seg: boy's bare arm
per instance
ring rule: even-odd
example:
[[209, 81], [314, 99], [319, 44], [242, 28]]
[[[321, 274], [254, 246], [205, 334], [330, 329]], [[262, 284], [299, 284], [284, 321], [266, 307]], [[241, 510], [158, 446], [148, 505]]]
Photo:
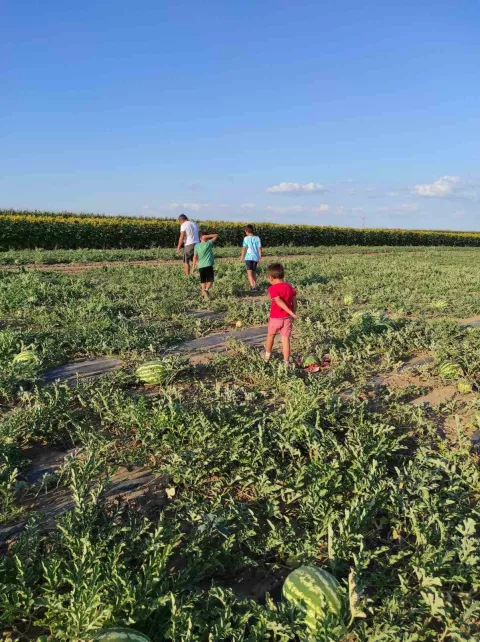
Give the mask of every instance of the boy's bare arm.
[[297, 309], [297, 296], [293, 297], [292, 306], [293, 312], [296, 313]]
[[192, 268], [192, 272], [194, 272], [196, 268], [198, 261], [198, 255], [196, 254], [194, 254]]
[[247, 248], [246, 247], [242, 247], [241, 257], [240, 260], [243, 261], [244, 261], [244, 259], [246, 252]]
[[261, 246], [258, 248], [259, 252], [259, 260], [263, 259], [262, 258], [262, 248]]
[[280, 308], [286, 312], [293, 318], [297, 318], [295, 311], [290, 309], [280, 296], [278, 296], [274, 298], [274, 299], [277, 304]]
[[216, 242], [218, 238], [218, 234], [212, 234], [210, 235], [206, 235], [206, 237], [208, 240], [212, 240], [214, 243]]

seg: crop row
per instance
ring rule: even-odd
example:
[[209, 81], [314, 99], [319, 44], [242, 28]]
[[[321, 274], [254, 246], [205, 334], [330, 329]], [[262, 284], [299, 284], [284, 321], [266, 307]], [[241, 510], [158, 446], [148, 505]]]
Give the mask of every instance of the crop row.
[[[44, 248], [49, 249], [61, 248], [66, 249], [89, 248], [93, 249], [171, 247], [175, 245], [179, 232], [178, 224], [175, 220], [131, 217], [115, 217], [79, 215], [67, 213], [60, 214], [3, 210], [0, 214], [1, 218], [0, 235], [0, 250]], [[302, 246], [328, 246], [343, 245], [376, 246], [386, 245], [391, 246], [480, 246], [480, 234], [472, 232], [436, 231], [382, 229], [361, 229], [324, 226], [292, 225], [280, 225], [268, 223], [258, 223], [255, 227], [265, 246], [293, 245]], [[239, 245], [243, 237], [243, 223], [202, 221], [203, 227], [220, 235], [219, 245]]]

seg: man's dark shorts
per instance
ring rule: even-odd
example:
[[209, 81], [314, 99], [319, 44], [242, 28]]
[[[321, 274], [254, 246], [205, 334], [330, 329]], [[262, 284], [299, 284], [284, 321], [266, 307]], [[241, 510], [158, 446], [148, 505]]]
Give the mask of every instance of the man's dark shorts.
[[193, 260], [195, 244], [192, 244], [184, 246], [183, 251], [183, 259], [184, 263], [188, 263]]
[[252, 270], [250, 271], [256, 272], [258, 263], [257, 261], [246, 260], [245, 263], [247, 272], [248, 271]]
[[214, 281], [214, 268], [213, 266], [209, 266], [204, 268], [199, 268], [200, 279], [201, 283], [213, 283]]

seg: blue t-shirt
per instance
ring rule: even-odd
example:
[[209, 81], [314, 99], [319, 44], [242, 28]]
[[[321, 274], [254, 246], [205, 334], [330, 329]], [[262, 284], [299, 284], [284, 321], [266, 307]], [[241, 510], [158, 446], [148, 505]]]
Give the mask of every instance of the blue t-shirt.
[[245, 255], [245, 261], [259, 261], [260, 257], [259, 252], [259, 248], [262, 247], [260, 238], [257, 236], [245, 236], [243, 242], [243, 247], [247, 247], [247, 251]]

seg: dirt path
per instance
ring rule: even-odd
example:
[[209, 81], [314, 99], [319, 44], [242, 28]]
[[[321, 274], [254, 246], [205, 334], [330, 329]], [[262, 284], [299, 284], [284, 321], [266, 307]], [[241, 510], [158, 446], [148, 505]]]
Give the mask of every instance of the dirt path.
[[[86, 263], [31, 264], [21, 265], [0, 265], [0, 270], [13, 271], [23, 268], [28, 270], [51, 271], [56, 271], [74, 274], [97, 268], [105, 267], [122, 266], [145, 267], [161, 265], [181, 265], [181, 259], [174, 258], [172, 259], [150, 259], [126, 261], [102, 261]], [[295, 254], [263, 256], [263, 260], [289, 260], [305, 258], [357, 255], [365, 256], [396, 255], [397, 252], [388, 252], [382, 251], [376, 252], [359, 250], [359, 251], [328, 253]], [[218, 262], [224, 263], [240, 261], [238, 257], [222, 257], [215, 260]], [[425, 252], [424, 248], [423, 250], [408, 250], [408, 254]], [[398, 253], [402, 253], [400, 249]]]

